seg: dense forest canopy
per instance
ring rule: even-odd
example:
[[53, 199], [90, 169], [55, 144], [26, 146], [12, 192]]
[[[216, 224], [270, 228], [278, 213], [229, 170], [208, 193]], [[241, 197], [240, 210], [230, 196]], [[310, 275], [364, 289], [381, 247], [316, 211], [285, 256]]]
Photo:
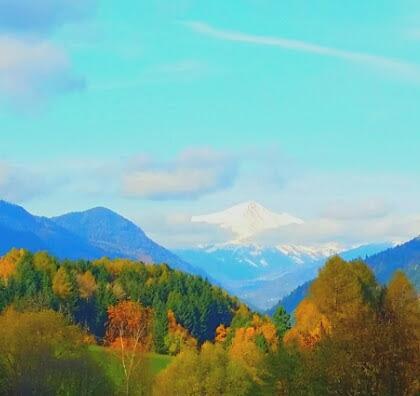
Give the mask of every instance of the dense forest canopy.
[[[332, 257], [321, 270], [296, 310], [294, 324], [284, 308], [279, 307], [271, 317], [260, 315], [205, 280], [173, 270], [165, 265], [147, 265], [127, 260], [59, 261], [45, 253], [32, 254], [24, 250], [13, 250], [0, 259], [0, 394], [91, 395], [113, 394], [170, 396], [181, 395], [417, 395], [419, 391], [420, 304], [416, 291], [402, 272], [397, 272], [386, 287], [380, 284], [369, 267], [361, 261], [346, 262], [339, 257]], [[155, 352], [173, 356], [168, 364], [154, 372], [151, 368]], [[98, 347], [102, 354], [99, 360], [94, 358]]]
[[15, 249], [0, 259], [0, 310], [11, 304], [20, 308], [52, 309], [63, 313], [94, 335], [99, 338], [104, 337], [108, 308], [123, 300], [133, 300], [153, 309], [155, 317], [155, 346], [158, 352], [167, 352], [163, 343], [166, 334], [168, 309], [173, 312], [178, 322], [188, 330], [200, 343], [214, 338], [215, 330], [220, 324], [229, 325], [239, 303], [220, 288], [213, 286], [207, 281], [172, 269], [165, 265], [150, 265], [123, 259], [110, 260], [106, 258], [94, 261], [60, 261], [44, 252], [32, 254], [28, 251]]

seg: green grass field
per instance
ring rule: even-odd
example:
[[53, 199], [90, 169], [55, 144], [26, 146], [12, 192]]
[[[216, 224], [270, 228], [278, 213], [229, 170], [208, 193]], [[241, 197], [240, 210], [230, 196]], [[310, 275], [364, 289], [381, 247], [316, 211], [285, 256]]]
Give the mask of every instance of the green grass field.
[[[114, 384], [119, 385], [123, 382], [123, 370], [120, 361], [113, 351], [108, 348], [95, 345], [93, 345], [88, 348], [93, 357], [103, 368], [108, 377], [111, 379]], [[147, 355], [150, 365], [150, 369], [153, 375], [157, 374], [168, 366], [172, 360], [171, 356], [155, 354], [154, 352]]]

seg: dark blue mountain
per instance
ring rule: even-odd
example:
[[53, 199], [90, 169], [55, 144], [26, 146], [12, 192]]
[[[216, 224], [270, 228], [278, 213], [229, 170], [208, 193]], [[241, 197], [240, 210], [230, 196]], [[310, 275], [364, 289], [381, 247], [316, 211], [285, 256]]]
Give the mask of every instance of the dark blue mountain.
[[31, 214], [21, 207], [4, 201], [0, 201], [0, 254], [4, 254], [13, 247], [24, 248], [33, 251], [45, 250], [60, 258], [76, 259], [80, 258], [91, 259], [103, 256], [105, 253], [95, 246], [91, 246], [88, 242], [63, 228], [48, 218], [35, 216]]
[[420, 263], [420, 237], [418, 237], [405, 243], [371, 256], [365, 260], [372, 269], [380, 282], [385, 283], [389, 281], [396, 270], [400, 269], [410, 274]]
[[99, 207], [82, 212], [74, 212], [50, 219], [61, 227], [75, 235], [87, 241], [91, 247], [92, 246], [102, 251], [107, 256], [111, 258], [128, 258], [146, 262], [159, 263], [166, 263], [173, 267], [187, 272], [205, 276], [205, 272], [190, 265], [168, 250], [148, 238], [142, 229], [129, 220], [106, 208]]
[[34, 216], [21, 207], [4, 201], [0, 201], [0, 255], [4, 254], [13, 248], [24, 248], [34, 252], [39, 251], [47, 251], [60, 259], [95, 259], [107, 256], [111, 258], [127, 258], [154, 263], [165, 263], [174, 268], [205, 277], [205, 272], [190, 265], [166, 249], [149, 239], [143, 231], [133, 223], [109, 209], [101, 208], [92, 209], [85, 212], [73, 213], [53, 218]]
[[[419, 292], [420, 288], [420, 236], [405, 243], [372, 255], [363, 259], [372, 269], [379, 282], [384, 284], [388, 282], [397, 270], [401, 270], [406, 273], [410, 280]], [[285, 297], [279, 301], [279, 303], [267, 312], [271, 315], [278, 306], [283, 306], [287, 312], [292, 313], [307, 294], [313, 281], [308, 281], [297, 288]], [[352, 254], [342, 254], [343, 258], [349, 260], [357, 258], [354, 251], [350, 251]], [[361, 254], [359, 258], [363, 258]]]
[[[300, 254], [299, 259], [305, 259], [306, 262], [295, 263], [290, 266], [290, 258], [283, 256], [279, 250], [275, 259], [271, 261], [271, 266], [267, 265], [262, 268], [263, 271], [272, 271], [270, 276], [261, 276], [245, 281], [227, 282], [221, 283], [227, 290], [243, 299], [248, 305], [256, 307], [262, 310], [267, 310], [280, 300], [294, 291], [298, 287], [306, 282], [310, 281], [316, 277], [319, 268], [323, 266], [327, 258], [315, 259], [310, 256], [306, 258]], [[379, 252], [391, 246], [387, 243], [362, 245], [362, 246], [339, 253], [345, 260], [353, 260], [359, 258], [364, 258], [370, 254]], [[257, 252], [248, 256], [248, 261], [253, 260], [257, 262], [258, 257]], [[267, 256], [265, 262], [270, 262], [271, 257]], [[197, 261], [187, 260], [195, 264]], [[273, 272], [272, 268], [279, 272]], [[266, 248], [260, 251], [265, 252]], [[228, 260], [226, 264], [231, 264]], [[257, 270], [253, 266], [252, 270]]]
[[348, 261], [358, 259], [364, 260], [373, 255], [377, 254], [393, 247], [394, 245], [384, 242], [386, 243], [375, 243], [364, 245], [342, 252], [339, 254], [343, 259]]
[[292, 314], [299, 304], [305, 298], [309, 291], [311, 285], [313, 281], [308, 281], [298, 287], [289, 294], [283, 298], [273, 307], [267, 311], [267, 314], [272, 315], [276, 312], [277, 307], [281, 306], [290, 314]]

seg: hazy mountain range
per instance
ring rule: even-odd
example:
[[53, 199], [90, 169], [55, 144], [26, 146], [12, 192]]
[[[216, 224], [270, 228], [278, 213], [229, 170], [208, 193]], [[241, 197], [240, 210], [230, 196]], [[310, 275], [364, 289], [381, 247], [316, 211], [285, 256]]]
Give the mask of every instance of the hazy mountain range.
[[176, 254], [189, 263], [204, 270], [230, 292], [240, 297], [250, 305], [259, 309], [266, 309], [272, 306], [300, 285], [315, 277], [318, 269], [329, 256], [340, 254], [347, 259], [359, 258], [379, 252], [392, 246], [388, 243], [372, 244], [348, 248], [333, 242], [311, 246], [283, 244], [280, 240], [273, 246], [262, 246], [258, 244], [258, 236], [263, 232], [269, 230], [274, 233], [276, 229], [293, 224], [298, 226], [304, 223], [302, 219], [287, 213], [275, 213], [252, 201], [239, 204], [225, 210], [216, 213], [192, 217], [192, 222], [199, 222], [209, 224], [231, 231], [232, 239], [221, 244], [200, 246], [175, 250]]
[[[420, 236], [403, 244], [384, 250], [380, 252], [364, 258], [365, 262], [371, 267], [379, 282], [385, 284], [391, 279], [396, 270], [400, 270], [404, 271], [419, 292], [420, 290]], [[273, 313], [277, 306], [281, 305], [290, 313], [294, 311], [298, 305], [305, 297], [309, 290], [312, 280], [302, 284], [282, 299], [272, 308], [267, 312]], [[341, 254], [342, 257], [348, 260], [354, 258]]]
[[96, 208], [81, 212], [70, 213], [51, 218], [34, 216], [22, 207], [0, 200], [0, 255], [15, 247], [27, 248], [32, 251], [46, 250], [60, 258], [77, 259], [93, 259], [106, 256], [111, 258], [122, 257], [153, 263], [166, 263], [176, 269], [206, 277], [222, 286], [254, 307], [263, 310], [270, 308], [287, 295], [290, 301], [297, 301], [305, 289], [305, 283], [312, 280], [327, 258], [338, 253], [345, 259], [364, 258], [368, 256], [367, 261], [375, 270], [379, 280], [384, 281], [398, 268], [407, 268], [413, 278], [418, 277], [418, 265], [420, 261], [420, 241], [416, 240], [389, 250], [392, 245], [388, 243], [372, 244], [347, 249], [335, 243], [311, 246], [279, 244], [272, 246], [260, 246], [253, 240], [259, 233], [292, 224], [299, 226], [304, 221], [287, 213], [277, 214], [254, 202], [247, 202], [214, 214], [193, 217], [190, 221], [206, 223], [232, 231], [232, 239], [220, 244], [177, 249], [172, 252], [150, 239], [141, 228], [129, 220], [106, 208]]
[[32, 251], [46, 250], [60, 258], [77, 259], [93, 259], [106, 256], [112, 258], [119, 257], [157, 263], [166, 263], [177, 269], [196, 274], [206, 276], [205, 272], [195, 268], [168, 250], [148, 238], [142, 229], [130, 221], [110, 210], [105, 208], [95, 208], [83, 212], [71, 213], [52, 218], [34, 216], [21, 207], [4, 201], [0, 201], [0, 254], [4, 254], [13, 247], [26, 248]]

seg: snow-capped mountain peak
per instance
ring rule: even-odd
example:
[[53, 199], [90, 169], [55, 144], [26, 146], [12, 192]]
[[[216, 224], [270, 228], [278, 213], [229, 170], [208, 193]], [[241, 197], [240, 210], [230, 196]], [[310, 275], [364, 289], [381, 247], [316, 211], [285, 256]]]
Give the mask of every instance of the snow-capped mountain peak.
[[271, 211], [254, 201], [250, 201], [239, 204], [220, 212], [199, 216], [192, 217], [191, 222], [204, 223], [217, 225], [223, 229], [227, 229], [233, 232], [239, 241], [247, 239], [257, 234], [262, 231], [276, 228], [292, 224], [302, 224], [303, 220], [286, 213], [276, 213]]
[[276, 247], [280, 252], [293, 259], [296, 263], [300, 264], [308, 261], [309, 259], [314, 261], [326, 258], [338, 254], [344, 250], [344, 247], [336, 243], [329, 243], [316, 246], [290, 245], [280, 245]]

